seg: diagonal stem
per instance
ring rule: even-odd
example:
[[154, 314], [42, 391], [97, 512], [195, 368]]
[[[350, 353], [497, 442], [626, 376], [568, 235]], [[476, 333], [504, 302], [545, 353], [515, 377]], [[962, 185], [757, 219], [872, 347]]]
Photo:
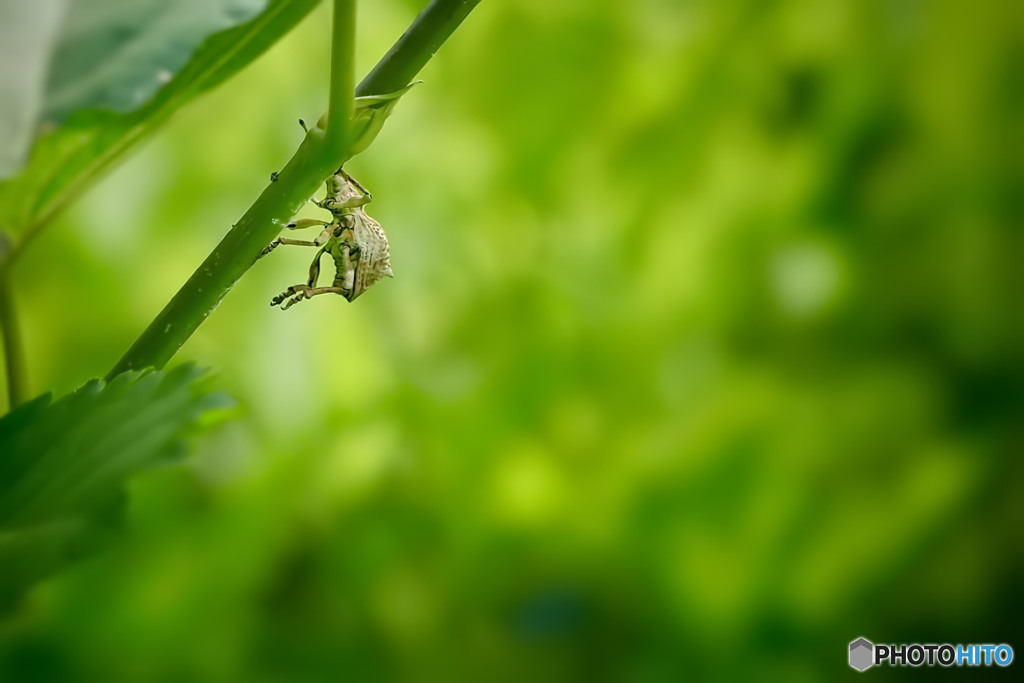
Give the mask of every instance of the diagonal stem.
[[444, 43], [481, 0], [432, 0], [429, 6], [424, 9], [405, 32], [358, 86], [356, 96], [376, 95], [397, 91], [409, 83]]

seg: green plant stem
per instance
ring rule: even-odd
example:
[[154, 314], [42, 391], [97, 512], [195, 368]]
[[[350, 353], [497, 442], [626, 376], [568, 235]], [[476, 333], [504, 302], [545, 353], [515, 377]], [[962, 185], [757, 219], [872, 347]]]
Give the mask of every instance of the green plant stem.
[[270, 184], [238, 222], [233, 227], [108, 374], [108, 380], [125, 371], [147, 367], [161, 368], [191, 335], [259, 256], [260, 251], [276, 236], [319, 186], [321, 179], [332, 172], [337, 164], [321, 154], [323, 135], [312, 129], [288, 164], [279, 172], [277, 181]]
[[174, 296], [107, 375], [108, 380], [125, 371], [150, 367], [162, 367], [217, 306], [238, 280], [254, 263], [267, 243], [274, 238], [316, 190], [320, 183], [343, 162], [352, 107], [350, 93], [346, 99], [340, 93], [351, 92], [353, 81], [355, 0], [335, 0], [332, 40], [332, 58], [330, 80], [330, 104], [335, 114], [328, 116], [327, 132], [317, 127], [310, 130], [292, 158]]
[[[335, 0], [330, 106], [326, 130], [311, 129], [292, 158], [244, 215], [233, 227], [107, 375], [108, 380], [125, 371], [147, 367], [163, 367], [257, 259], [261, 251], [282, 229], [326, 178], [349, 158], [346, 138], [352, 109], [351, 92], [354, 39], [354, 0]], [[356, 90], [358, 96], [387, 94], [403, 87], [413, 78], [480, 0], [433, 0], [375, 68], [364, 79]]]
[[432, 0], [399, 39], [356, 88], [356, 96], [376, 95], [397, 91], [409, 83], [478, 4], [481, 0]]
[[[2, 328], [8, 400], [8, 409], [12, 409], [28, 398], [28, 388], [24, 348], [21, 336], [17, 313], [11, 288], [10, 263], [0, 253], [0, 328]], [[4, 250], [0, 244], [0, 251]]]
[[334, 0], [331, 62], [331, 76], [329, 96], [328, 115], [325, 142], [327, 155], [333, 158], [343, 157], [348, 148], [349, 124], [353, 114], [355, 22], [356, 22], [356, 0]]

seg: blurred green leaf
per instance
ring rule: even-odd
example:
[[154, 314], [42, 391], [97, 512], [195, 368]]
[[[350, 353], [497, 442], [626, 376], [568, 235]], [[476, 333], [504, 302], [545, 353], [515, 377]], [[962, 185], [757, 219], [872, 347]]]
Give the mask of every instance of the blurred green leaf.
[[[221, 14], [205, 9], [190, 20], [152, 17], [139, 9], [129, 13], [139, 24], [125, 30], [119, 23], [106, 23], [113, 15], [104, 10], [76, 29], [69, 45], [61, 48], [46, 107], [47, 114], [63, 120], [59, 128], [37, 140], [29, 163], [18, 176], [0, 184], [0, 225], [18, 235], [42, 225], [133, 146], [153, 133], [169, 116], [192, 98], [224, 81], [262, 53], [288, 31], [317, 4], [317, 0], [271, 0], [260, 14], [243, 24], [215, 33], [198, 45], [201, 30], [208, 32], [239, 18], [243, 10], [237, 1]], [[106, 31], [135, 30], [134, 37], [113, 54], [99, 52], [97, 45], [107, 46]], [[144, 102], [135, 111], [114, 111]], [[145, 49], [135, 43], [161, 43]]]
[[78, 0], [72, 4], [60, 40], [47, 86], [43, 121], [57, 124], [73, 112], [85, 109], [110, 109], [121, 112], [133, 110], [148, 100], [184, 66], [203, 40], [215, 32], [228, 29], [250, 19], [266, 7], [266, 0]]
[[66, 7], [66, 0], [11, 0], [0, 5], [0, 65], [18, 64], [18, 68], [0, 68], [0, 177], [5, 177], [21, 167], [31, 143], [33, 128], [42, 105], [46, 72]]
[[19, 407], [0, 420], [0, 568], [0, 597], [7, 597], [86, 550], [95, 542], [97, 533], [109, 529], [121, 507], [124, 482], [134, 474], [169, 462], [183, 454], [182, 435], [197, 426], [208, 412], [226, 404], [223, 396], [206, 392], [197, 380], [203, 371], [187, 365], [168, 372], [123, 373], [108, 384], [95, 380], [51, 404], [48, 394]]

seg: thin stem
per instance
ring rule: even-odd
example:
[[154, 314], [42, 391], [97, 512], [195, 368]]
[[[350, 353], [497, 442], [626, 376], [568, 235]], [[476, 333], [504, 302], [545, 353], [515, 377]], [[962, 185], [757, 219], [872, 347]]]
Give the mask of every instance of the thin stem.
[[379, 95], [399, 90], [410, 82], [481, 0], [432, 0], [401, 37], [356, 88], [356, 96]]
[[[347, 150], [348, 120], [352, 112], [351, 92], [354, 40], [354, 0], [335, 0], [330, 107], [326, 131], [312, 128], [293, 157], [206, 259], [106, 376], [108, 380], [124, 371], [149, 367], [163, 367], [257, 259], [262, 249], [275, 237], [324, 180], [351, 156]], [[356, 95], [381, 95], [393, 92], [407, 85], [480, 0], [434, 0], [356, 89]], [[339, 122], [338, 112], [346, 112], [345, 121]], [[349, 93], [348, 102], [341, 104], [345, 92]], [[348, 75], [338, 72], [347, 68]], [[338, 140], [346, 141], [337, 147]]]
[[295, 155], [239, 221], [227, 234], [108, 374], [108, 380], [125, 371], [147, 367], [162, 367], [216, 307], [241, 276], [252, 266], [261, 251], [280, 231], [337, 165], [322, 153], [322, 136], [314, 130], [309, 133]]
[[327, 153], [334, 157], [344, 156], [348, 146], [349, 124], [353, 114], [355, 22], [356, 18], [356, 0], [334, 0], [331, 63], [331, 74], [326, 141]]
[[[8, 400], [8, 408], [13, 409], [28, 397], [28, 387], [24, 348], [21, 336], [18, 317], [11, 288], [10, 262], [0, 264], [0, 324], [2, 328]], [[4, 247], [0, 245], [0, 252]], [[0, 254], [0, 260], [4, 256]]]

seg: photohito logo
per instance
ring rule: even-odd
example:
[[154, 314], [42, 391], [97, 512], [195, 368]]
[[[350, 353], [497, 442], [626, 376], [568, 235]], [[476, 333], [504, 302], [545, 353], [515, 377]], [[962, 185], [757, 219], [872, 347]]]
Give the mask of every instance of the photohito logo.
[[1006, 644], [956, 644], [874, 644], [861, 636], [849, 644], [849, 666], [862, 672], [873, 666], [886, 663], [890, 666], [933, 666], [937, 664], [944, 667], [957, 666], [992, 666], [1007, 667], [1013, 662], [1014, 654], [1013, 648]]

